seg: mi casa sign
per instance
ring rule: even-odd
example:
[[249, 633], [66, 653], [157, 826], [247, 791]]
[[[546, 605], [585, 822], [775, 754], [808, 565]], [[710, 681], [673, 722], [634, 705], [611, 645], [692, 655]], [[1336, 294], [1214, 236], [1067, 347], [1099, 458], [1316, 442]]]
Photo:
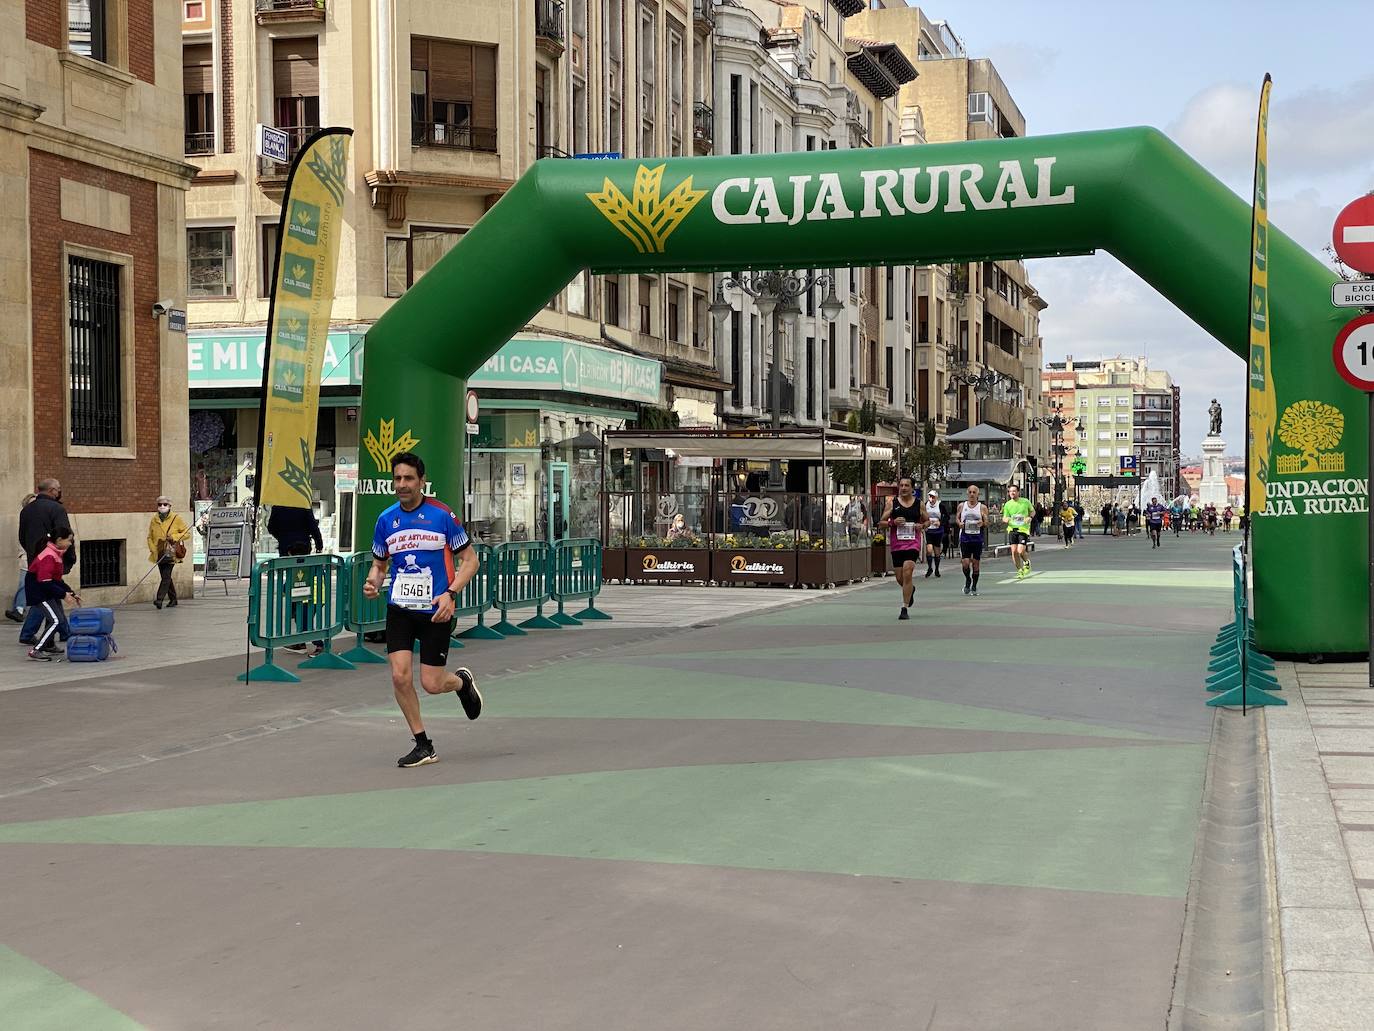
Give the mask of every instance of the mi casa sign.
[[1074, 204], [1074, 186], [1064, 186], [1056, 192], [1053, 182], [1054, 157], [1035, 157], [1027, 163], [1010, 159], [999, 163], [995, 180], [989, 178], [983, 165], [970, 163], [863, 170], [860, 198], [846, 195], [844, 181], [839, 173], [790, 176], [784, 182], [771, 177], [725, 179], [711, 193], [711, 210], [719, 223], [730, 225], [783, 224], [925, 214], [939, 209], [948, 212], [1026, 208]]

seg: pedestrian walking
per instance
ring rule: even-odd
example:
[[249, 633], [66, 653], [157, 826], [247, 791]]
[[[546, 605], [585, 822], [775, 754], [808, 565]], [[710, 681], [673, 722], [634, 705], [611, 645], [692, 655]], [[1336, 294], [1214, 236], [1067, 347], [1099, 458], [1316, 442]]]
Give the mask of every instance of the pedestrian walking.
[[[5, 617], [14, 622], [23, 624], [25, 610], [27, 606], [25, 583], [29, 559], [21, 541], [21, 545], [18, 551], [18, 584], [11, 605], [4, 613]], [[30, 493], [25, 495], [20, 508], [20, 513], [36, 498], [36, 494]]]
[[39, 661], [49, 660], [58, 652], [57, 641], [69, 636], [69, 628], [63, 604], [65, 597], [70, 594], [77, 605], [81, 603], [80, 597], [63, 579], [65, 554], [74, 544], [73, 534], [69, 526], [61, 525], [50, 530], [43, 548], [30, 564], [26, 576], [25, 587], [31, 610], [39, 614], [39, 623], [33, 645], [27, 653], [29, 659]]
[[1080, 501], [1075, 501], [1073, 505], [1073, 510], [1075, 514], [1074, 523], [1074, 536], [1076, 540], [1081, 540], [1084, 538], [1083, 527], [1083, 522], [1085, 514], [1085, 508]]
[[1114, 507], [1115, 530], [1115, 536], [1121, 537], [1125, 535], [1127, 531], [1127, 513], [1125, 507], [1120, 505]]
[[1110, 502], [1103, 505], [1101, 511], [1103, 531], [1103, 536], [1112, 533], [1114, 524], [1114, 514], [1113, 509], [1114, 507]]
[[920, 500], [914, 493], [914, 483], [911, 477], [899, 478], [898, 495], [886, 499], [885, 509], [878, 526], [888, 530], [889, 544], [896, 579], [903, 596], [898, 620], [909, 620], [909, 608], [914, 599], [914, 572], [921, 553], [927, 521], [926, 512]]
[[374, 533], [372, 566], [362, 589], [368, 599], [377, 598], [389, 567], [391, 578], [386, 620], [386, 644], [394, 694], [416, 744], [397, 764], [405, 769], [438, 761], [438, 755], [424, 728], [413, 680], [413, 649], [420, 644], [420, 684], [428, 695], [455, 692], [467, 718], [474, 721], [481, 713], [482, 699], [472, 672], [463, 666], [450, 675], [446, 668], [457, 597], [479, 570], [479, 561], [463, 526], [446, 504], [425, 495], [425, 464], [414, 452], [403, 452], [392, 459], [393, 487], [398, 500], [378, 517]]
[[157, 567], [160, 578], [154, 601], [154, 607], [161, 610], [164, 604], [169, 608], [177, 606], [179, 602], [173, 576], [176, 566], [183, 561], [187, 553], [186, 542], [190, 533], [190, 529], [180, 515], [172, 512], [172, 504], [169, 497], [162, 495], [157, 500], [157, 511], [150, 521], [147, 537], [149, 552], [149, 561]]
[[[62, 489], [59, 479], [47, 478], [38, 483], [34, 499], [21, 510], [19, 521], [19, 542], [24, 549], [27, 569], [52, 540], [52, 533], [59, 528], [71, 529], [71, 521], [62, 503]], [[33, 644], [44, 613], [30, 595], [19, 637], [20, 644]], [[73, 534], [72, 541], [61, 553], [63, 576], [73, 571], [78, 560], [77, 547]], [[67, 636], [64, 619], [59, 639], [65, 640]], [[25, 587], [27, 596], [29, 582], [26, 578]]]

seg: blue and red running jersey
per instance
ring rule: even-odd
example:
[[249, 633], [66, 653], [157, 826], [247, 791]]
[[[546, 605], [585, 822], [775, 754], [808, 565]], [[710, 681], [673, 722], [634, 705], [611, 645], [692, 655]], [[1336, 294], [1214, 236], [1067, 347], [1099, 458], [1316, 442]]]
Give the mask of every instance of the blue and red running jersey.
[[426, 498], [414, 510], [407, 512], [398, 501], [379, 515], [374, 534], [373, 553], [377, 559], [391, 559], [391, 584], [390, 603], [411, 609], [437, 611], [436, 599], [453, 583], [455, 575], [453, 555], [470, 546], [469, 538], [463, 526], [451, 509], [433, 498]]

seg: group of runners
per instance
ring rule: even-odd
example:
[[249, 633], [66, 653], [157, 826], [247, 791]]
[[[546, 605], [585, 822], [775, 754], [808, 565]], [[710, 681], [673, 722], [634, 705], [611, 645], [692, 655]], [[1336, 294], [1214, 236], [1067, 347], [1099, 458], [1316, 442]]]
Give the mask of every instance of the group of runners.
[[[886, 529], [896, 577], [903, 598], [898, 620], [910, 620], [909, 610], [914, 599], [916, 569], [923, 554], [927, 565], [925, 577], [941, 577], [940, 566], [946, 543], [938, 492], [931, 490], [923, 501], [915, 493], [914, 480], [908, 476], [899, 479], [897, 495], [888, 499], [878, 527]], [[966, 595], [977, 596], [989, 514], [987, 505], [981, 501], [979, 487], [970, 485], [965, 499], [958, 504], [949, 532], [957, 535]], [[1018, 580], [1030, 575], [1029, 543], [1033, 505], [1021, 496], [1017, 485], [1012, 485], [1001, 513], [1008, 523], [1012, 555]]]

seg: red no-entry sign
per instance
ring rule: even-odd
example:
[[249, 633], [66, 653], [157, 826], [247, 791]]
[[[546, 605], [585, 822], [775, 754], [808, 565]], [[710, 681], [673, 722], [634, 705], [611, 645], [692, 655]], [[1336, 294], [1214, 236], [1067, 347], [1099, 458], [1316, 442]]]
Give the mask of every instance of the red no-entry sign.
[[1366, 195], [1347, 205], [1337, 217], [1333, 230], [1333, 247], [1338, 257], [1349, 267], [1365, 273], [1374, 273], [1374, 195]]

